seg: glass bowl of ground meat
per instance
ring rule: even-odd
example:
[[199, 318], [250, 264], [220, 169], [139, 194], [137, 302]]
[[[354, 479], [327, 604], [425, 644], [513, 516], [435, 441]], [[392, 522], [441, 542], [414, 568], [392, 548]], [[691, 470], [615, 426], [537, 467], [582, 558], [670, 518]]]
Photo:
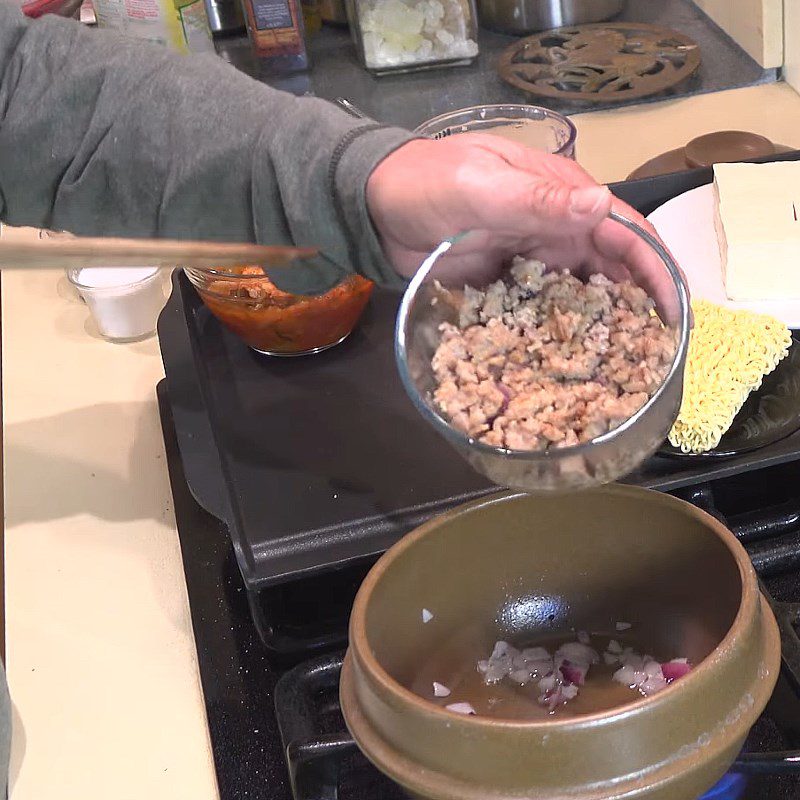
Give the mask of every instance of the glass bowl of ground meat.
[[[402, 383], [418, 410], [480, 473], [499, 485], [531, 493], [578, 490], [612, 482], [630, 473], [663, 444], [680, 408], [690, 325], [688, 293], [677, 265], [659, 241], [632, 222], [612, 212], [613, 220], [635, 232], [647, 246], [643, 252], [650, 262], [648, 290], [630, 280], [616, 283], [597, 273], [584, 281], [555, 265], [516, 258], [502, 278], [485, 287], [443, 287], [435, 278], [437, 261], [455, 242], [445, 242], [429, 257], [411, 281], [401, 304], [396, 327], [395, 354]], [[658, 307], [649, 293], [659, 296]]]
[[350, 275], [328, 291], [315, 296], [294, 294], [278, 289], [257, 265], [222, 270], [185, 268], [185, 273], [212, 314], [255, 351], [268, 356], [300, 356], [322, 352], [344, 341], [356, 326], [370, 298], [373, 288], [372, 282], [358, 275]]

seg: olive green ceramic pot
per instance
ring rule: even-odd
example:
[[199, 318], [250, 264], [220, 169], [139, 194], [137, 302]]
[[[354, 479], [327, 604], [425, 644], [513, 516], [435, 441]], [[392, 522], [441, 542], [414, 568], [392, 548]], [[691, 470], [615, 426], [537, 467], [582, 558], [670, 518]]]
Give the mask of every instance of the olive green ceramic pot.
[[[694, 800], [712, 786], [730, 766], [774, 689], [780, 662], [780, 641], [774, 615], [759, 591], [752, 564], [734, 536], [716, 520], [692, 506], [663, 494], [618, 485], [567, 497], [539, 497], [505, 494], [475, 502], [435, 519], [404, 538], [379, 561], [362, 585], [352, 611], [349, 649], [342, 674], [341, 699], [347, 725], [362, 751], [377, 767], [416, 796], [441, 800], [567, 800], [635, 799]], [[688, 657], [694, 670], [659, 693], [646, 698], [631, 693], [630, 701], [569, 718], [556, 714], [536, 719], [457, 715], [409, 690], [426, 661], [453, 637], [468, 642], [445, 683], [487, 656], [498, 638], [525, 645], [574, 629], [608, 631], [621, 619], [631, 623], [645, 649], [661, 658]], [[434, 616], [425, 624], [422, 608]]]

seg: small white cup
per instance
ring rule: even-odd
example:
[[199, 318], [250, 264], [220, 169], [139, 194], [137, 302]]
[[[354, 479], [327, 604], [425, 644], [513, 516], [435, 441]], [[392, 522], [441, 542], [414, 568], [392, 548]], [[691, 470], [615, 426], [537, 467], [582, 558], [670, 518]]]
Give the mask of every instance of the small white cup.
[[100, 333], [106, 339], [117, 342], [131, 342], [146, 339], [155, 333], [159, 315], [165, 305], [169, 291], [169, 271], [154, 267], [120, 268], [76, 268], [68, 271], [68, 277], [88, 306]]

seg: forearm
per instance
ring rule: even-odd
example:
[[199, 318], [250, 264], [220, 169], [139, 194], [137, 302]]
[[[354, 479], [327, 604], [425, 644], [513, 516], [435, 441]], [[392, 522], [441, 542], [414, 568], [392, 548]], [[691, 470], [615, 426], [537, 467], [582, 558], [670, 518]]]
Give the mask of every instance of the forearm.
[[381, 252], [365, 206], [364, 185], [375, 164], [412, 135], [393, 128], [353, 133], [366, 125], [322, 101], [280, 93], [250, 79], [214, 57], [177, 57], [160, 46], [87, 29], [70, 21], [46, 18], [31, 22], [0, 0], [0, 213], [6, 222], [64, 229], [77, 234], [174, 237], [315, 245], [343, 269], [352, 268], [385, 283], [394, 277]]

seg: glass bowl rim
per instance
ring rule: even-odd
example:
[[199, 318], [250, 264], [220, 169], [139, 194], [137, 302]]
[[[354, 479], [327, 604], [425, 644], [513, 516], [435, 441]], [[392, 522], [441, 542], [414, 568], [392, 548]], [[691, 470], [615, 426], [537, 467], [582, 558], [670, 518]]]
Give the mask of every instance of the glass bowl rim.
[[570, 150], [575, 145], [577, 137], [577, 126], [566, 116], [545, 107], [531, 104], [515, 103], [500, 103], [498, 104], [481, 104], [452, 110], [433, 117], [423, 122], [414, 129], [413, 133], [420, 135], [426, 135], [425, 130], [435, 124], [440, 124], [458, 115], [470, 112], [505, 109], [514, 110], [535, 110], [542, 113], [545, 118], [562, 122], [566, 125], [569, 132], [568, 140], [555, 151], [553, 155], [562, 155]]

